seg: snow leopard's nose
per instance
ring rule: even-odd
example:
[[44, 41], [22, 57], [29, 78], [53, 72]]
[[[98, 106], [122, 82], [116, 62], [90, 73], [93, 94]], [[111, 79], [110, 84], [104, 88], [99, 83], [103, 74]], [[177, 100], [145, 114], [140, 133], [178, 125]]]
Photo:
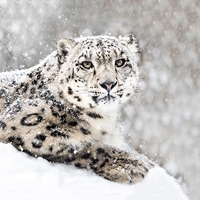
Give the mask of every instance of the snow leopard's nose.
[[100, 82], [100, 86], [105, 89], [109, 92], [117, 85], [117, 82], [105, 81], [105, 82], [101, 84]]

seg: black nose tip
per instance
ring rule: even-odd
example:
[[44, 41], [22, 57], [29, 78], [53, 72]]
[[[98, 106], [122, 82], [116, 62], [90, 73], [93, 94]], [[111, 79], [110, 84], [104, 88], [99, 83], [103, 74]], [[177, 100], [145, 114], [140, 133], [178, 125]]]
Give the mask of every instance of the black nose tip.
[[115, 82], [105, 81], [104, 83], [100, 84], [101, 87], [105, 89], [109, 92], [117, 85], [117, 82]]

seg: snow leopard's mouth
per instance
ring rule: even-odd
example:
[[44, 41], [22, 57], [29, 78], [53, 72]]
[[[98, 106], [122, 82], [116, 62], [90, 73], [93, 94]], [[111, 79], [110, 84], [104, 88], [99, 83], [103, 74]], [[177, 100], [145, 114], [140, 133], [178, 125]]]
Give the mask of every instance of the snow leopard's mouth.
[[102, 103], [100, 102], [105, 103], [109, 102], [108, 103], [115, 101], [117, 98], [117, 97], [108, 93], [109, 94], [104, 95], [103, 97], [101, 96], [102, 97], [96, 96], [92, 96], [93, 101], [97, 104]]

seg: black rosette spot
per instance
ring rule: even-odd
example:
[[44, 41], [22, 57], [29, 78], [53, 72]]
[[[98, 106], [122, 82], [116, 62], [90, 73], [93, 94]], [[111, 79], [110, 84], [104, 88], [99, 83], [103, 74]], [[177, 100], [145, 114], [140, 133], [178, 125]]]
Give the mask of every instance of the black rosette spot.
[[36, 113], [32, 113], [34, 114], [30, 114], [25, 117], [24, 116], [21, 120], [21, 124], [25, 126], [34, 126], [39, 124], [43, 119], [43, 117]]

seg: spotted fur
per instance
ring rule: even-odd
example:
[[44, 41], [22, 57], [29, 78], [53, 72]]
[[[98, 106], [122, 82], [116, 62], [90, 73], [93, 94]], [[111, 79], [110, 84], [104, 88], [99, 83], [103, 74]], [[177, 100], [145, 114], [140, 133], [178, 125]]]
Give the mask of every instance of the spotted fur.
[[122, 137], [118, 129], [118, 118], [120, 109], [129, 98], [133, 95], [138, 83], [138, 77], [137, 58], [139, 51], [137, 44], [133, 36], [119, 38], [104, 36], [81, 38], [75, 40], [69, 39], [62, 39], [57, 42], [57, 52], [54, 52], [49, 56], [40, 64], [27, 70], [16, 71], [12, 72], [4, 72], [0, 74], [0, 141], [6, 143], [10, 143], [18, 149], [35, 157], [42, 157], [50, 161], [75, 165], [76, 167], [89, 169], [101, 176], [107, 179], [118, 182], [135, 183], [142, 180], [153, 165], [147, 158], [135, 152], [128, 152], [123, 150], [125, 145]]

